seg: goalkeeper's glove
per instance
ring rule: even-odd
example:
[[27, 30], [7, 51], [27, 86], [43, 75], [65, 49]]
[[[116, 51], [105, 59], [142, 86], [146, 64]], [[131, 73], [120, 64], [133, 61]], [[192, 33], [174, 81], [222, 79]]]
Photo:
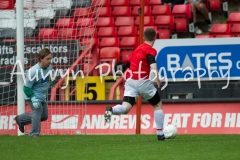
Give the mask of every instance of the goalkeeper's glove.
[[35, 99], [37, 98], [35, 96], [31, 98], [32, 103], [34, 108], [38, 109], [39, 108], [41, 107], [41, 103], [39, 99]]

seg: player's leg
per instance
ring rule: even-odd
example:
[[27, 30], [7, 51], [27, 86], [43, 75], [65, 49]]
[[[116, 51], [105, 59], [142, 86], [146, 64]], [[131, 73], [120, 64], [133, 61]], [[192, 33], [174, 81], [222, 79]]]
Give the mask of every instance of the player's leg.
[[30, 131], [28, 135], [32, 137], [40, 136], [39, 135], [40, 133], [41, 119], [43, 111], [43, 107], [41, 106], [37, 109], [33, 107], [32, 102], [28, 102], [29, 106], [30, 105], [32, 112], [31, 123], [32, 125]]
[[104, 116], [107, 123], [110, 123], [111, 119], [111, 116], [114, 115], [126, 114], [130, 111], [132, 107], [135, 103], [135, 97], [139, 96], [138, 95], [137, 88], [136, 90], [133, 84], [136, 82], [133, 80], [127, 80], [125, 84], [125, 86], [123, 102], [124, 103], [120, 104], [113, 106], [114, 107], [108, 106], [106, 107], [106, 111]]
[[156, 91], [154, 96], [150, 99], [148, 100], [150, 104], [154, 107], [154, 118], [156, 125], [156, 131], [158, 140], [164, 140], [165, 138], [163, 131], [164, 115], [162, 108], [162, 103], [159, 95], [157, 91]]
[[116, 105], [112, 107], [111, 106], [107, 106], [106, 109], [105, 116], [104, 114], [105, 120], [108, 123], [110, 123], [111, 119], [111, 116], [114, 115], [127, 114], [131, 109], [135, 102], [135, 97], [130, 97], [124, 96], [123, 103], [121, 104]]
[[[31, 124], [31, 120], [32, 116], [31, 113], [25, 113], [21, 114], [15, 117], [15, 120], [19, 127], [19, 129], [23, 134], [25, 131], [24, 126], [30, 124]], [[27, 101], [26, 101], [27, 103], [29, 102]]]
[[43, 110], [41, 118], [41, 121], [44, 121], [48, 119], [48, 111], [47, 102], [42, 102], [42, 106]]
[[154, 108], [154, 119], [156, 124], [157, 130], [157, 132], [156, 130], [158, 140], [164, 140], [165, 138], [163, 133], [163, 129], [164, 115], [162, 108], [162, 104], [161, 99], [158, 93], [156, 88], [150, 80], [143, 80], [142, 85], [139, 86], [139, 91], [143, 98], [147, 100]]

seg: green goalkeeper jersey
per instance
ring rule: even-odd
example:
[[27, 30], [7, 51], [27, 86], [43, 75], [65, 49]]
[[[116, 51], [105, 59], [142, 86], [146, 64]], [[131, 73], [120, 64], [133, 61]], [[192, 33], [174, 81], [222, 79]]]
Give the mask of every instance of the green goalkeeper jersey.
[[52, 67], [51, 65], [47, 68], [46, 69], [42, 69], [39, 64], [38, 62], [37, 64], [32, 67], [27, 71], [26, 76], [26, 82], [24, 85], [24, 95], [26, 100], [30, 99], [34, 96], [38, 99], [43, 100], [41, 101], [46, 101], [46, 98], [48, 90], [50, 83], [50, 72], [52, 71]]

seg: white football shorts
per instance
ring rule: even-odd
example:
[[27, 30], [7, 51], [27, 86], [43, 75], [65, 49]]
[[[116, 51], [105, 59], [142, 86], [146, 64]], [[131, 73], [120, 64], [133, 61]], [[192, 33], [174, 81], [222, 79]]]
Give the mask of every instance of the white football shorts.
[[124, 96], [135, 97], [136, 99], [139, 95], [143, 95], [142, 96], [145, 100], [149, 100], [150, 99], [154, 96], [157, 91], [157, 90], [153, 84], [149, 79], [138, 80], [130, 79], [130, 78], [126, 80], [125, 85]]

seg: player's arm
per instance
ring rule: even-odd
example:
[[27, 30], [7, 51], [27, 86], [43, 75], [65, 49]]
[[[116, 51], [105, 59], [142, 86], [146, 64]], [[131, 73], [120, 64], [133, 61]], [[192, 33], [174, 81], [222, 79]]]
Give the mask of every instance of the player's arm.
[[26, 96], [30, 98], [30, 100], [33, 96], [34, 98], [34, 93], [32, 89], [33, 88], [30, 88], [25, 86], [24, 85], [23, 90]]
[[26, 77], [26, 83], [24, 85], [23, 90], [26, 96], [30, 98], [32, 102], [33, 107], [37, 109], [41, 107], [41, 102], [36, 98], [32, 89], [32, 87], [37, 80], [35, 79], [37, 78], [31, 78], [35, 76], [36, 75], [33, 75], [37, 73], [31, 72], [31, 69], [27, 72]]
[[159, 89], [161, 84], [159, 77], [158, 70], [157, 70], [157, 66], [155, 58], [156, 57], [151, 54], [147, 54], [148, 64], [149, 62], [151, 70], [157, 71], [155, 73], [157, 74], [156, 77], [156, 81]]
[[31, 69], [31, 67], [26, 73], [26, 83], [24, 85], [23, 90], [26, 96], [30, 98], [31, 99], [34, 95], [34, 91], [33, 93], [32, 87], [36, 80], [34, 79], [36, 78], [31, 78], [35, 76], [34, 75]]

